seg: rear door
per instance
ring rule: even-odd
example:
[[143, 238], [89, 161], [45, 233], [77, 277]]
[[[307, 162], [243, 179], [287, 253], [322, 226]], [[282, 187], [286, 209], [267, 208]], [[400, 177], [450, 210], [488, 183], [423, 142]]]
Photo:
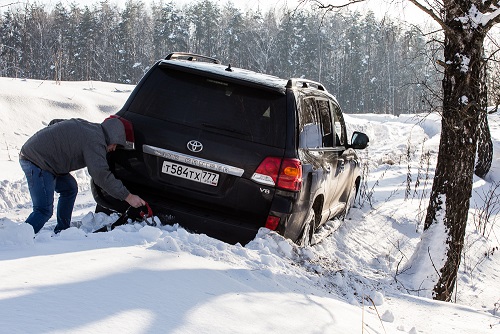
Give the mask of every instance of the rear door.
[[285, 137], [285, 118], [286, 102], [285, 95], [229, 82], [224, 79], [204, 76], [173, 69], [158, 67], [152, 72], [122, 116], [133, 122], [138, 152], [128, 154], [120, 161], [117, 157], [117, 172], [121, 177], [166, 199], [181, 201], [212, 210], [245, 214], [248, 219], [265, 219], [274, 192], [263, 192], [250, 178], [261, 162], [268, 156], [282, 157], [284, 153]]
[[329, 100], [321, 98], [316, 98], [317, 109], [318, 111], [318, 116], [321, 126], [321, 144], [324, 160], [328, 163], [327, 176], [327, 187], [325, 195], [325, 209], [329, 209], [329, 214], [335, 204], [337, 189], [339, 185], [337, 181], [341, 169], [340, 167], [342, 160], [338, 159], [339, 153], [335, 145], [335, 131]]
[[299, 147], [302, 151], [306, 160], [313, 166], [314, 176], [314, 185], [318, 189], [312, 189], [312, 195], [316, 196], [320, 194], [324, 196], [323, 215], [330, 216], [330, 209], [335, 198], [338, 183], [336, 179], [339, 172], [338, 161], [339, 152], [334, 148], [334, 128], [330, 106], [327, 98], [319, 97], [315, 95], [311, 95], [301, 99], [301, 108], [300, 119], [301, 125], [299, 131]]

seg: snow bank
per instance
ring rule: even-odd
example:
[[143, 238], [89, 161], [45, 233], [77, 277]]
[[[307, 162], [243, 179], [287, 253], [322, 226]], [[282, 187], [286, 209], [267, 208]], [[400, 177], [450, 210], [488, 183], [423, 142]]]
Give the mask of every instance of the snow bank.
[[[30, 200], [16, 156], [18, 149], [29, 135], [43, 126], [46, 120], [64, 115], [99, 121], [112, 109], [119, 108], [128, 94], [115, 84], [97, 83], [60, 83], [0, 78], [0, 110], [15, 111], [16, 115], [6, 115], [0, 125], [6, 143], [0, 149], [0, 218], [0, 323], [4, 332], [117, 333], [249, 333], [262, 332], [285, 333], [355, 333], [360, 331], [378, 333], [490, 333], [498, 328], [498, 291], [495, 287], [500, 273], [500, 260], [496, 239], [486, 240], [470, 223], [457, 288], [458, 305], [421, 298], [421, 290], [412, 291], [406, 287], [421, 287], [421, 282], [428, 281], [424, 291], [430, 292], [433, 278], [426, 247], [431, 247], [433, 261], [442, 259], [444, 234], [442, 226], [436, 225], [433, 235], [421, 235], [422, 217], [432, 182], [433, 167], [439, 142], [439, 116], [345, 115], [349, 131], [364, 130], [370, 137], [370, 146], [360, 154], [366, 165], [360, 197], [344, 223], [334, 221], [321, 231], [324, 238], [313, 247], [301, 248], [273, 232], [263, 228], [248, 245], [229, 245], [205, 235], [193, 234], [179, 226], [156, 226], [153, 220], [121, 226], [110, 232], [92, 233], [95, 229], [115, 221], [119, 216], [92, 213], [95, 205], [89, 190], [88, 175], [84, 169], [74, 173], [80, 188], [73, 218], [81, 221], [80, 228], [73, 227], [54, 236], [55, 215], [35, 238], [29, 225], [22, 223], [31, 210]], [[490, 180], [475, 180], [471, 214], [485, 203], [481, 196], [498, 176], [500, 161], [495, 154]], [[500, 141], [500, 118], [495, 113], [489, 117], [495, 149]], [[495, 213], [491, 217], [494, 236], [500, 234]], [[404, 271], [407, 267], [416, 273], [411, 277]], [[422, 158], [429, 152], [429, 166]], [[53, 314], [66, 314], [61, 319]], [[27, 120], [21, 127], [19, 119]]]
[[0, 131], [2, 135], [0, 149], [0, 180], [6, 179], [10, 181], [14, 181], [23, 177], [22, 171], [18, 167], [18, 156], [20, 148], [29, 137], [37, 131], [48, 124], [52, 119], [80, 117], [93, 122], [101, 122], [110, 114], [116, 113], [123, 105], [134, 86], [121, 84], [107, 83], [97, 81], [77, 82], [63, 82], [57, 83], [53, 81], [35, 80], [28, 80], [0, 77], [0, 110], [2, 110], [2, 122], [0, 122]]
[[16, 245], [20, 246], [25, 245], [34, 245], [34, 230], [30, 225], [22, 223], [17, 223], [10, 220], [6, 218], [0, 218], [0, 246], [9, 246]]

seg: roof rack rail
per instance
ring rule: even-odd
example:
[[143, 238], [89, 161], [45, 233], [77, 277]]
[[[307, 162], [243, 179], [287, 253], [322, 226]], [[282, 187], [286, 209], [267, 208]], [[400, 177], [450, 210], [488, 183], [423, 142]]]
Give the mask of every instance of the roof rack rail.
[[326, 91], [325, 87], [320, 83], [310, 80], [298, 78], [292, 78], [288, 80], [286, 87], [287, 88], [299, 87], [304, 88], [310, 88], [311, 86], [317, 89], [323, 91], [327, 92]]
[[175, 53], [171, 53], [164, 59], [169, 60], [173, 60], [178, 59], [191, 61], [206, 62], [217, 64], [221, 63], [218, 59], [206, 56], [195, 54], [180, 52], [173, 52]]

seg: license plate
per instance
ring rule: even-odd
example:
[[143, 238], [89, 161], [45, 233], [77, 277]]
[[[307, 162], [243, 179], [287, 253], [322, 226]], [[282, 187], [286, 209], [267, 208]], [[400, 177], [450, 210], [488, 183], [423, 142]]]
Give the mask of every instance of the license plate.
[[162, 172], [166, 174], [190, 180], [206, 184], [213, 186], [217, 186], [219, 178], [219, 174], [198, 169], [190, 167], [167, 161], [164, 161], [162, 167]]

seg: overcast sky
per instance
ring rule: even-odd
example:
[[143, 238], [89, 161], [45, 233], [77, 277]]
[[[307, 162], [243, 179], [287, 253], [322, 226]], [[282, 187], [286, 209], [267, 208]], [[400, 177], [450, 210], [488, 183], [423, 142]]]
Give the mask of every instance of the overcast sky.
[[[379, 19], [386, 15], [406, 21], [422, 25], [429, 20], [427, 16], [408, 1], [406, 0], [397, 1], [385, 0], [365, 0], [367, 1], [348, 7], [352, 10], [357, 10], [364, 12], [370, 9], [375, 12]], [[262, 10], [274, 9], [279, 11], [286, 7], [295, 8], [300, 5], [300, 8], [310, 8], [310, 4], [303, 4], [303, 1], [297, 0], [211, 0], [223, 5], [230, 1], [239, 7], [243, 10], [260, 8]], [[99, 3], [100, 0], [4, 0], [0, 0], [0, 8], [4, 9], [11, 4], [16, 3], [24, 4], [29, 2], [34, 3], [38, 3], [55, 4], [59, 2], [71, 4], [75, 3], [83, 5], [90, 5]], [[172, 0], [176, 3], [180, 4], [193, 3], [200, 0]], [[323, 3], [343, 3], [344, 0], [323, 0]], [[110, 0], [111, 3], [123, 4], [128, 0]], [[141, 0], [145, 3], [159, 2], [161, 0]], [[170, 0], [162, 0], [167, 3]]]

